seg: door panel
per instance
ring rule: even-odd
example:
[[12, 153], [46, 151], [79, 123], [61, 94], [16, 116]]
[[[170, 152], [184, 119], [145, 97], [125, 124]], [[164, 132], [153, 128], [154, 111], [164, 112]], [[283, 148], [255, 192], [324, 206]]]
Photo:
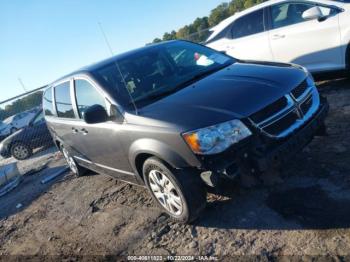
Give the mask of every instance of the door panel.
[[264, 61], [272, 61], [273, 59], [271, 50], [269, 44], [269, 36], [267, 32], [264, 32], [253, 35], [231, 40], [229, 43], [226, 43], [227, 54], [239, 59], [255, 60]]
[[[340, 35], [338, 21], [338, 14], [329, 15], [323, 22], [316, 19], [305, 21], [301, 18], [302, 14], [302, 10], [309, 8], [313, 7], [313, 5], [297, 4], [301, 5], [291, 11], [291, 8], [284, 10], [281, 7], [278, 12], [274, 11], [275, 6], [271, 6], [272, 28], [269, 32], [269, 38], [274, 60], [278, 62], [290, 62], [303, 65], [311, 71], [318, 71], [338, 69], [343, 67], [343, 62], [341, 58]], [[323, 12], [329, 12], [330, 9], [324, 7]], [[291, 4], [283, 4], [287, 7]], [[302, 9], [300, 12], [294, 10]], [[300, 6], [304, 5], [303, 9]], [[300, 17], [298, 21], [298, 16]]]
[[123, 132], [119, 127], [120, 124], [110, 121], [105, 123], [93, 124], [88, 124], [83, 121], [78, 121], [74, 126], [78, 131], [79, 142], [78, 149], [84, 159], [93, 163], [98, 170], [96, 171], [112, 175], [124, 180], [134, 180], [135, 176], [130, 165], [123, 145], [121, 141], [121, 137], [127, 137], [121, 132]]
[[78, 114], [80, 118], [74, 125], [74, 130], [77, 135], [79, 143], [75, 146], [81, 154], [83, 161], [88, 161], [94, 165], [96, 171], [112, 175], [124, 180], [134, 182], [135, 176], [130, 165], [122, 143], [123, 140], [121, 125], [113, 121], [108, 121], [104, 123], [92, 124], [88, 124], [83, 120], [82, 120], [85, 110], [91, 106], [97, 104], [107, 109], [107, 104], [103, 92], [98, 90], [96, 84], [89, 80], [76, 78], [74, 81], [74, 87], [75, 101]]

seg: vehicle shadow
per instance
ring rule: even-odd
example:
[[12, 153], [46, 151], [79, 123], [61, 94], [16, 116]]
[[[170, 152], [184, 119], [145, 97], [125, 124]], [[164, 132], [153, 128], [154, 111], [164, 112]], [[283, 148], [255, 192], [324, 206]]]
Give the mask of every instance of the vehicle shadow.
[[255, 230], [264, 229], [275, 230], [322, 229], [350, 228], [350, 188], [345, 198], [335, 198], [321, 186], [316, 181], [306, 186], [301, 186], [269, 189], [259, 188], [250, 189], [243, 192], [232, 192], [230, 197], [226, 197], [222, 200], [216, 200], [209, 203], [204, 213], [194, 224], [200, 226], [212, 228], [231, 229], [250, 229]]

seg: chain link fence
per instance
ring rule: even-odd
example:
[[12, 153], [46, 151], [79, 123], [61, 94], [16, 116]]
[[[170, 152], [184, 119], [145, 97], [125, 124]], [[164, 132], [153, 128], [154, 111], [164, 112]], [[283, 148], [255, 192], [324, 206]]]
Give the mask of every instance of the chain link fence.
[[[22, 175], [26, 174], [38, 169], [48, 163], [49, 159], [53, 158], [57, 152], [57, 150], [53, 143], [52, 138], [47, 128], [42, 109], [42, 96], [46, 86], [44, 86], [1, 102], [0, 103], [0, 197], [1, 195], [1, 188], [12, 178], [12, 174], [18, 173]], [[182, 39], [198, 43], [202, 43], [207, 39], [210, 34], [209, 29], [204, 29], [188, 35]]]
[[57, 151], [53, 144], [51, 136], [47, 128], [41, 106], [43, 90], [47, 87], [44, 86], [34, 90], [7, 100], [0, 103], [0, 180], [0, 195], [3, 187], [10, 183], [12, 178], [23, 175], [27, 173], [45, 166]]

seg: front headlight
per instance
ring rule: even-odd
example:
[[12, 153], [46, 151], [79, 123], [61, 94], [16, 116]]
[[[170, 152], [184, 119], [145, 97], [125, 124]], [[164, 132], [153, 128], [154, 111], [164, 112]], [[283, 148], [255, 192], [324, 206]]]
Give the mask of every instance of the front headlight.
[[208, 127], [188, 132], [181, 134], [194, 153], [206, 155], [219, 153], [225, 150], [233, 144], [236, 143], [252, 134], [250, 130], [239, 120], [230, 121]]

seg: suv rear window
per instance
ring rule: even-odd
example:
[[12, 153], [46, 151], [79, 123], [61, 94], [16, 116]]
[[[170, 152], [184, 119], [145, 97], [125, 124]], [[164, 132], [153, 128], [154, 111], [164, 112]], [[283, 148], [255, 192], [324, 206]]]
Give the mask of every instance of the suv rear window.
[[53, 114], [52, 94], [52, 89], [50, 86], [45, 92], [43, 98], [43, 110], [46, 116], [52, 116]]
[[75, 118], [73, 107], [71, 102], [70, 89], [70, 84], [69, 82], [65, 82], [55, 87], [55, 96], [56, 108], [58, 117], [69, 118]]

